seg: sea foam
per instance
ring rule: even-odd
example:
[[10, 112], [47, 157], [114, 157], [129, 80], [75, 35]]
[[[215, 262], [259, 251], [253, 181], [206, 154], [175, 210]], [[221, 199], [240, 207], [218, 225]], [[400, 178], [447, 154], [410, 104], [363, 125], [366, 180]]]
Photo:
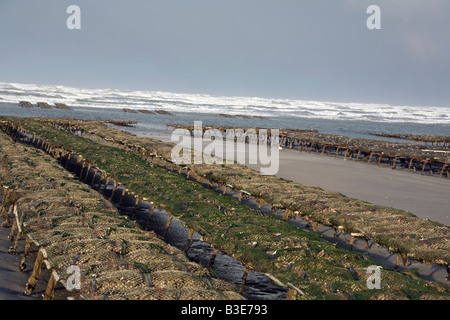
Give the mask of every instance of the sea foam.
[[0, 101], [5, 102], [16, 103], [20, 100], [26, 100], [34, 104], [41, 101], [51, 103], [64, 103], [72, 107], [119, 108], [144, 109], [152, 110], [157, 109], [162, 109], [173, 112], [212, 113], [216, 114], [221, 113], [233, 115], [243, 114], [251, 116], [257, 116], [276, 117], [280, 115], [284, 117], [336, 120], [359, 120], [375, 122], [401, 122], [431, 124], [450, 124], [450, 107], [418, 106], [397, 106], [373, 103], [347, 103], [284, 99], [270, 99], [255, 97], [217, 96], [202, 94], [190, 94], [153, 91], [136, 91], [112, 89], [85, 89], [60, 86], [29, 84], [5, 83], [0, 82]]

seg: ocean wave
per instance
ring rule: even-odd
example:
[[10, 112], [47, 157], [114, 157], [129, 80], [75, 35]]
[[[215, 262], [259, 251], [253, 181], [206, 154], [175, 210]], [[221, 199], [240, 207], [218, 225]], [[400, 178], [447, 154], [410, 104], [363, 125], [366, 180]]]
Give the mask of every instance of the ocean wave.
[[120, 108], [143, 109], [162, 108], [172, 112], [205, 113], [242, 114], [275, 117], [284, 116], [302, 118], [334, 120], [360, 120], [378, 122], [402, 122], [431, 124], [435, 123], [450, 124], [450, 108], [427, 106], [422, 107], [412, 106], [395, 106], [384, 104], [345, 103], [305, 100], [271, 99], [256, 97], [215, 96], [204, 94], [189, 94], [155, 91], [138, 91], [111, 89], [82, 89], [62, 86], [10, 83], [0, 83], [0, 101], [5, 102], [16, 103], [20, 100], [26, 100], [31, 102], [64, 103], [72, 107], [103, 108]]

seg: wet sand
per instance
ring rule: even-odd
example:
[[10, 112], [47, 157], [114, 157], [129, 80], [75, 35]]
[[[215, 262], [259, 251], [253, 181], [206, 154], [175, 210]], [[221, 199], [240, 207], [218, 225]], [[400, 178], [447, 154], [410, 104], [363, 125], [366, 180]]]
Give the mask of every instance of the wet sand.
[[[439, 222], [450, 227], [450, 180], [442, 178], [423, 175], [419, 173], [414, 173], [399, 169], [392, 170], [387, 166], [370, 164], [315, 154], [290, 150], [280, 150], [280, 167], [277, 176], [295, 181], [304, 185], [320, 187], [325, 190], [338, 192], [348, 197], [364, 200], [373, 204], [387, 206], [408, 211], [421, 218]], [[258, 166], [249, 166], [255, 168]]]
[[[11, 228], [4, 228], [0, 227], [0, 300], [42, 300], [46, 289], [48, 279], [49, 279], [51, 271], [43, 267], [39, 278], [43, 280], [37, 282], [36, 287], [32, 294], [29, 296], [22, 295], [25, 290], [25, 286], [33, 270], [34, 262], [37, 255], [38, 248], [34, 245], [31, 247], [30, 254], [27, 258], [26, 263], [26, 267], [23, 272], [19, 272], [19, 267], [23, 254], [25, 243], [24, 237], [20, 240], [17, 249], [17, 254], [12, 255], [8, 254], [8, 250], [14, 243], [7, 240], [11, 230]], [[55, 289], [55, 300], [64, 299], [67, 295], [64, 288], [59, 284]]]

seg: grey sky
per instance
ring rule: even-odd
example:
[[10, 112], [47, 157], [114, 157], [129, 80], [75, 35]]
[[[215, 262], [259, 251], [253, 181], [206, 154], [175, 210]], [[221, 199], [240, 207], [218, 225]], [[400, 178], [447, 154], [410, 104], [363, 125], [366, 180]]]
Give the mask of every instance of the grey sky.
[[[127, 1], [99, 0], [43, 0], [35, 1], [13, 0], [0, 0], [0, 81], [11, 82], [64, 85], [78, 87], [160, 91], [332, 101], [386, 103], [398, 105], [423, 105], [450, 106], [450, 1], [446, 0], [307, 0], [131, 0]], [[81, 8], [81, 30], [68, 30], [66, 8], [74, 3]], [[381, 7], [381, 30], [367, 30], [367, 7], [373, 4]]]

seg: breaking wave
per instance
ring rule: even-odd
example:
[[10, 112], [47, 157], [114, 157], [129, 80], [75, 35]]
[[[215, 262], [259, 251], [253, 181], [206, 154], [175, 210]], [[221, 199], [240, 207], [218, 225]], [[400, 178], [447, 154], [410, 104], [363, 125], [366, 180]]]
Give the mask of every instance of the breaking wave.
[[174, 112], [211, 113], [217, 114], [222, 113], [236, 115], [244, 113], [251, 116], [265, 116], [273, 118], [277, 116], [334, 120], [359, 120], [377, 122], [403, 122], [429, 124], [450, 124], [450, 107], [416, 106], [394, 106], [385, 104], [349, 103], [280, 99], [268, 99], [256, 97], [249, 97], [217, 96], [202, 94], [187, 94], [153, 91], [137, 91], [110, 89], [83, 89], [61, 86], [9, 83], [0, 83], [0, 100], [4, 102], [17, 103], [20, 99], [32, 102], [63, 103], [73, 107], [118, 108], [145, 109], [163, 109]]

